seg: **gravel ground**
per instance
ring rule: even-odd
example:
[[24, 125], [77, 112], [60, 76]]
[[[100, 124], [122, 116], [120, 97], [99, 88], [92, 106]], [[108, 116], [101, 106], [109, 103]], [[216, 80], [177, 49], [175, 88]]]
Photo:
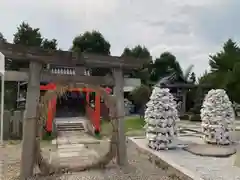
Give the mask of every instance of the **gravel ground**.
[[[48, 177], [38, 178], [40, 180], [50, 179], [53, 180], [57, 179], [62, 180], [79, 180], [77, 179], [86, 180], [175, 180], [172, 178], [168, 177], [167, 173], [150, 163], [147, 156], [142, 154], [139, 154], [134, 145], [130, 143], [131, 144], [127, 144], [128, 149], [127, 150], [128, 154], [128, 158], [129, 164], [124, 167], [121, 168], [116, 165], [115, 162], [110, 163], [108, 167], [104, 170], [99, 170], [89, 171], [71, 174], [67, 174], [63, 175], [60, 177], [51, 177], [53, 178]], [[105, 153], [107, 151], [108, 147], [108, 142], [103, 142], [99, 145], [89, 145], [89, 148], [92, 148], [96, 150], [101, 155]]]
[[[37, 177], [32, 179], [43, 180], [84, 180], [174, 180], [174, 178], [168, 177], [167, 173], [152, 164], [148, 161], [148, 157], [146, 155], [140, 154], [136, 151], [136, 147], [132, 144], [128, 144], [127, 147], [129, 164], [126, 166], [121, 168], [116, 165], [114, 161], [111, 163], [109, 165], [105, 170], [101, 170], [89, 171], [71, 174], [66, 174], [59, 177]], [[4, 180], [12, 180], [19, 174], [20, 164], [20, 157], [21, 149], [19, 144], [14, 145], [9, 145], [5, 149], [8, 153], [8, 157], [11, 156], [11, 162], [8, 158], [8, 169], [5, 168]], [[105, 153], [108, 148], [108, 142], [103, 142], [99, 145], [100, 144], [93, 145], [89, 145], [89, 148], [97, 150], [100, 155]], [[52, 148], [46, 146], [45, 149]]]
[[[3, 167], [0, 167], [1, 170], [0, 171], [3, 175], [3, 178], [0, 180], [15, 180], [16, 176], [17, 178], [20, 172], [20, 165], [21, 149], [21, 145], [20, 141], [8, 141], [10, 142], [5, 142], [4, 148], [1, 148], [0, 155], [2, 161], [2, 157], [3, 159], [4, 163]], [[40, 144], [43, 148], [43, 154], [45, 157], [49, 157], [50, 156], [49, 152], [55, 150], [56, 146], [53, 145], [48, 142], [44, 142]], [[37, 173], [37, 168], [36, 171]]]

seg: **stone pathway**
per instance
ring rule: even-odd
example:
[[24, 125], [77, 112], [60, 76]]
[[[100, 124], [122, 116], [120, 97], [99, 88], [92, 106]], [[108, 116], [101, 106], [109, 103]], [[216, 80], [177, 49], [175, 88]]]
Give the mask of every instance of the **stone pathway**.
[[[81, 163], [85, 164], [93, 161], [99, 157], [98, 153], [94, 150], [88, 148], [87, 144], [99, 144], [100, 142], [93, 137], [87, 134], [85, 129], [74, 128], [69, 131], [69, 124], [74, 124], [79, 125], [79, 123], [82, 123], [81, 127], [86, 127], [84, 123], [86, 119], [82, 118], [63, 118], [58, 120], [57, 119], [56, 124], [61, 124], [61, 131], [58, 132], [58, 136], [57, 139], [56, 139], [51, 142], [57, 146], [57, 150], [56, 152], [52, 152], [51, 155], [50, 161], [52, 161], [52, 163], [58, 163], [61, 165], [77, 166], [80, 162]], [[64, 129], [64, 122], [66, 125], [66, 129]]]
[[[148, 161], [149, 157], [147, 155], [139, 153], [136, 149], [136, 146], [131, 143], [127, 143], [128, 165], [120, 167], [113, 161], [104, 169], [86, 171], [77, 173], [68, 174], [64, 174], [60, 176], [42, 177], [37, 180], [47, 180], [45, 179], [52, 180], [179, 180], [176, 176], [176, 178], [169, 175], [166, 170], [161, 169]], [[89, 145], [89, 147], [96, 150], [99, 154], [104, 154], [108, 149], [109, 142], [103, 140], [100, 144], [93, 144]]]
[[61, 132], [57, 140], [53, 141], [53, 143], [57, 143], [57, 152], [53, 152], [51, 158], [52, 161], [59, 163], [62, 165], [66, 165], [75, 166], [80, 164], [78, 163], [83, 163], [83, 164], [94, 161], [95, 159], [99, 157], [98, 153], [92, 149], [87, 149], [89, 148], [85, 145], [88, 143], [98, 143], [98, 141], [94, 141], [94, 138], [91, 137], [82, 132], [77, 132], [71, 131], [73, 132]]

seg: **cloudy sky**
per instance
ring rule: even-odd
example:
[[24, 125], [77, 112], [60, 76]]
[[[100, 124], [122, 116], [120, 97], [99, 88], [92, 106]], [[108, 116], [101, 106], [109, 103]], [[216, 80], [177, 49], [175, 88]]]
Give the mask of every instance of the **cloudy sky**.
[[194, 71], [199, 75], [205, 71], [208, 67], [208, 55], [219, 50], [223, 42], [230, 38], [240, 42], [240, 24], [237, 24], [237, 19], [240, 15], [240, 0], [24, 0], [18, 1], [14, 0], [0, 0], [0, 18], [1, 26], [0, 30], [7, 40], [11, 42], [17, 27], [22, 21], [28, 22], [31, 26], [40, 28], [43, 36], [50, 39], [57, 38], [60, 48], [67, 49], [71, 46], [72, 39], [77, 35], [87, 30], [99, 30], [111, 44], [111, 51], [112, 55], [120, 55], [125, 46], [132, 47], [138, 44], [145, 45], [150, 51], [153, 57], [159, 56], [162, 52], [167, 51], [174, 53], [180, 62], [182, 67], [185, 68], [191, 64], [195, 64]]

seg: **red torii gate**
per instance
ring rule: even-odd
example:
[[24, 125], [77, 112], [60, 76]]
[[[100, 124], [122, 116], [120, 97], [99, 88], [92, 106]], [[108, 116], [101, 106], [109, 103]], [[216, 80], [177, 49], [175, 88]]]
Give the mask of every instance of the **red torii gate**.
[[[85, 109], [86, 107], [86, 112], [88, 117], [92, 123], [95, 129], [95, 132], [98, 133], [100, 132], [100, 96], [97, 94], [95, 94], [95, 107], [94, 109], [88, 105], [90, 104], [89, 100], [89, 94], [92, 92], [94, 92], [94, 90], [89, 88], [71, 88], [73, 89], [69, 89], [69, 91], [77, 91], [86, 92], [86, 99], [87, 103]], [[52, 132], [52, 124], [56, 111], [56, 109], [57, 97], [56, 97], [49, 101], [48, 108], [48, 117], [46, 123], [46, 131], [48, 132]], [[50, 84], [40, 86], [40, 90], [54, 90], [56, 89], [56, 85], [53, 83], [48, 83]], [[109, 88], [104, 89], [110, 94], [112, 90]]]

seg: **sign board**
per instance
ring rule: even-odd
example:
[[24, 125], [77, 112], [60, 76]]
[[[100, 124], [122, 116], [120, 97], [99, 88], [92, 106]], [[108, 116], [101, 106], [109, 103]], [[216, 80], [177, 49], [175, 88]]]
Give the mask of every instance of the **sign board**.
[[5, 71], [5, 57], [0, 51], [0, 70], [1, 76], [4, 75]]

